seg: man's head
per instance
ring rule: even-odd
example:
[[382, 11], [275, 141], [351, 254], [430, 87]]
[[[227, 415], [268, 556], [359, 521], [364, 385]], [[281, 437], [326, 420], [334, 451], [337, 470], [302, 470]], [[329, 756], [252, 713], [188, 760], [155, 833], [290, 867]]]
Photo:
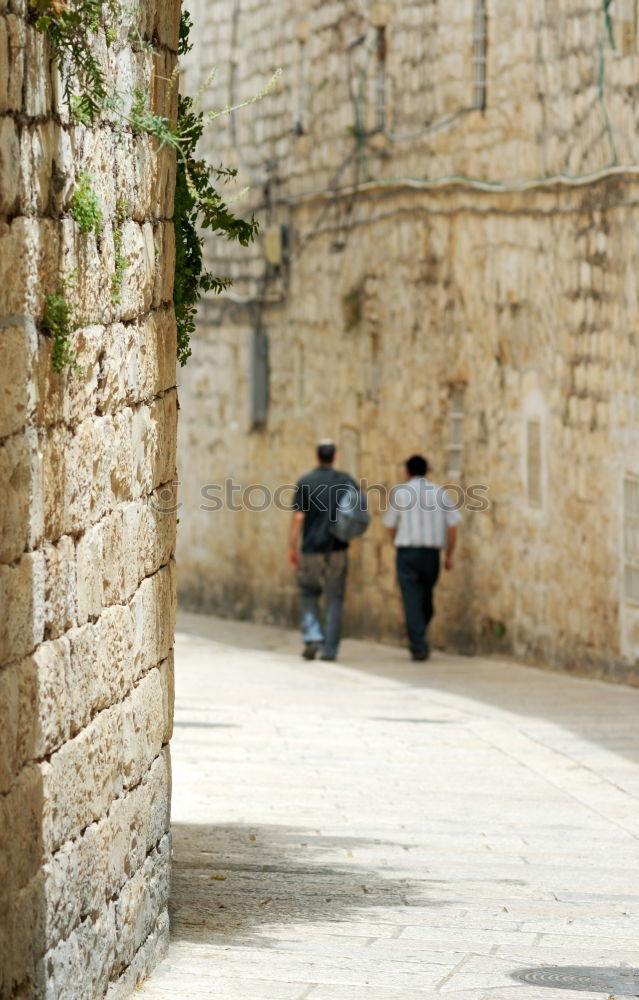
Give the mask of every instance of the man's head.
[[317, 447], [317, 457], [321, 465], [332, 465], [335, 458], [336, 450], [336, 445], [331, 439], [323, 439], [318, 442]]
[[428, 462], [422, 455], [413, 455], [406, 461], [406, 468], [407, 472], [410, 477], [422, 477], [426, 475], [428, 470]]

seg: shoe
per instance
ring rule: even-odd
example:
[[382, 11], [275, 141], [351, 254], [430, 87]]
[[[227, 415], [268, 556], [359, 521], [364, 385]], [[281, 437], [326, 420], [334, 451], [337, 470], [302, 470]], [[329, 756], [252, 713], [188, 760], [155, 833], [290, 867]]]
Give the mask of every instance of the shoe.
[[416, 652], [411, 652], [412, 660], [415, 661], [425, 661], [429, 659], [429, 651], [428, 649]]
[[331, 662], [335, 662], [336, 660], [336, 656], [324, 654], [323, 653], [320, 657], [321, 661]]
[[309, 660], [314, 660], [320, 648], [320, 642], [306, 642], [303, 650], [301, 654], [304, 659]]

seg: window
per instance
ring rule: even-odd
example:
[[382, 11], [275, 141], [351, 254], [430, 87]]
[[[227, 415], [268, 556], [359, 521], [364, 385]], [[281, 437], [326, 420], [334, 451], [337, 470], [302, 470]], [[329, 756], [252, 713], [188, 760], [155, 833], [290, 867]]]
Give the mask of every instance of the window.
[[541, 422], [537, 420], [529, 420], [527, 424], [526, 443], [526, 462], [528, 503], [535, 507], [541, 507], [542, 503], [542, 447]]
[[638, 5], [637, 0], [615, 0], [613, 5], [614, 29], [615, 44], [620, 55], [625, 56], [637, 53]]
[[453, 386], [450, 395], [448, 421], [447, 474], [449, 478], [458, 478], [462, 475], [463, 453], [463, 444], [464, 396], [465, 386]]
[[260, 427], [266, 423], [268, 411], [269, 395], [268, 336], [261, 330], [254, 330], [251, 336], [250, 349], [250, 384], [249, 388], [250, 394], [250, 424], [252, 429]]
[[624, 547], [624, 593], [625, 599], [639, 605], [639, 477], [629, 476], [624, 480], [624, 498], [623, 521]]
[[486, 107], [487, 51], [487, 23], [486, 0], [474, 0], [473, 33], [473, 53], [472, 57], [473, 73], [473, 107], [483, 111]]

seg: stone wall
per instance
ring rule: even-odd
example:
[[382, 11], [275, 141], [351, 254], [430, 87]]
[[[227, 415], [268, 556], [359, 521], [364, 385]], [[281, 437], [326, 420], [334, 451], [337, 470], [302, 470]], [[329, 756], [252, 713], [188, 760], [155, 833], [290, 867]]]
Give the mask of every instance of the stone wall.
[[[0, 2], [0, 453], [0, 828], [0, 996], [77, 1000], [126, 995], [162, 953], [168, 934], [169, 815], [174, 611], [174, 516], [161, 513], [174, 489], [176, 424], [175, 325], [172, 306], [174, 158], [167, 150], [158, 155], [149, 137], [118, 132], [106, 122], [88, 129], [70, 119], [57, 72], [50, 69], [48, 42], [37, 32], [25, 4]], [[149, 2], [142, 9], [142, 34], [160, 50], [155, 73], [150, 53], [123, 45], [107, 53], [101, 32], [94, 43], [113, 87], [149, 87], [158, 108], [168, 110], [166, 84], [152, 82], [158, 72], [168, 77], [176, 58], [179, 5]], [[73, 271], [66, 293], [75, 315], [72, 341], [80, 370], [53, 371], [51, 337], [43, 328], [45, 301]], [[100, 233], [83, 235], [69, 212], [74, 185], [80, 173], [89, 173], [105, 217]], [[122, 248], [128, 259], [119, 301], [113, 285], [117, 205], [122, 213]]]
[[[196, 360], [183, 385], [180, 591], [185, 604], [240, 616], [294, 622], [296, 610], [295, 582], [285, 559], [289, 515], [275, 505], [261, 511], [262, 494], [210, 490], [230, 479], [234, 487], [265, 483], [271, 493], [312, 466], [315, 439], [332, 434], [342, 445], [341, 464], [373, 485], [372, 506], [379, 509], [381, 493], [402, 477], [402, 459], [419, 450], [431, 459], [433, 479], [465, 488], [485, 486], [488, 510], [465, 509], [456, 571], [440, 583], [434, 640], [463, 651], [495, 650], [566, 668], [636, 681], [639, 646], [639, 607], [623, 579], [633, 543], [629, 519], [624, 523], [624, 480], [639, 476], [637, 245], [639, 148], [632, 80], [639, 66], [636, 28], [617, 2], [610, 11], [617, 50], [611, 50], [600, 3], [514, 5], [488, 0], [487, 110], [467, 109], [473, 97], [473, 4], [294, 4], [287, 19], [279, 6], [216, 3], [210, 18], [202, 9], [197, 67], [218, 66], [211, 103], [247, 98], [281, 64], [284, 82], [278, 92], [237, 115], [225, 157], [253, 187], [251, 205], [261, 214], [263, 239], [249, 267], [233, 254], [210, 250], [213, 266], [236, 279], [232, 292], [201, 310]], [[368, 535], [353, 546], [346, 629], [355, 634], [400, 640], [403, 621], [393, 573], [393, 554], [377, 516]], [[270, 401], [265, 422], [250, 401], [254, 341], [268, 336]], [[385, 132], [376, 131], [377, 25], [386, 19]], [[422, 134], [399, 143], [398, 134], [421, 130]], [[279, 233], [285, 237], [280, 261], [276, 252]], [[605, 88], [597, 87], [603, 58]]]

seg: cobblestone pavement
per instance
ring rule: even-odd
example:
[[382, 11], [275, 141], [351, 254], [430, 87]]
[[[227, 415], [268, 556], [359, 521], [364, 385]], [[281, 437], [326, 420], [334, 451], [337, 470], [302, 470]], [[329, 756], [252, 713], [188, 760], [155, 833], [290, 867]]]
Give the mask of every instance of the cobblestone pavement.
[[[639, 963], [639, 691], [494, 661], [435, 653], [430, 663], [413, 665], [401, 649], [346, 640], [340, 665], [302, 661], [297, 635], [281, 630], [183, 614], [179, 622], [174, 761], [172, 943], [169, 956], [137, 995], [149, 1000], [212, 998], [243, 1000], [413, 1000], [439, 996], [472, 1000], [550, 1000], [639, 995], [639, 983], [632, 971]], [[556, 988], [559, 983], [581, 987], [578, 993]]]

